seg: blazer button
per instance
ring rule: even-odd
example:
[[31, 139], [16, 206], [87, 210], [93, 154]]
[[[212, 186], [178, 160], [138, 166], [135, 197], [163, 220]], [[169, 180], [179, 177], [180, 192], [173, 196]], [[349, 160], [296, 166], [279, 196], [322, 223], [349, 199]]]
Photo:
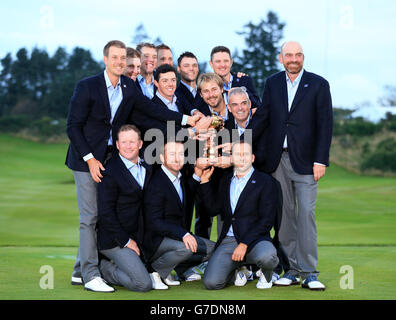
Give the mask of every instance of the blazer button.
[[235, 218], [232, 218], [232, 221], [235, 221]]

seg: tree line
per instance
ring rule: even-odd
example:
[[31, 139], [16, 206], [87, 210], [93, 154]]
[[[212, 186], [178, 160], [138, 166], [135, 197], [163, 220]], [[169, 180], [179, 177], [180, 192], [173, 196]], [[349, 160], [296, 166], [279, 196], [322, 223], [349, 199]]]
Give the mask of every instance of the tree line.
[[[28, 130], [30, 135], [46, 139], [51, 136], [64, 135], [69, 104], [75, 84], [82, 78], [99, 73], [104, 69], [103, 61], [96, 61], [89, 50], [78, 47], [74, 48], [70, 54], [63, 47], [59, 47], [51, 56], [46, 50], [35, 47], [30, 52], [25, 48], [19, 49], [14, 57], [9, 53], [0, 60], [1, 67], [0, 78], [0, 132], [8, 132], [15, 133], [21, 130]], [[274, 12], [269, 11], [265, 19], [261, 19], [258, 23], [248, 22], [237, 34], [243, 37], [245, 42], [245, 48], [239, 52], [237, 48], [233, 54], [234, 62], [232, 71], [243, 71], [253, 78], [257, 90], [259, 94], [263, 91], [266, 77], [281, 70], [277, 60], [277, 56], [280, 50], [281, 42], [285, 25]], [[357, 138], [376, 134], [384, 130], [396, 132], [396, 116], [389, 113], [385, 118], [376, 124], [361, 118], [352, 118], [352, 110], [334, 108], [334, 137], [344, 137], [339, 140], [341, 144], [350, 144], [351, 139], [346, 137]], [[387, 141], [382, 141], [376, 146], [367, 146], [362, 150], [361, 169], [377, 168], [396, 172], [396, 140], [389, 137]], [[145, 31], [144, 25], [140, 24], [135, 30], [135, 34], [131, 40], [132, 45], [142, 41], [150, 41], [158, 44], [162, 42], [161, 37], [150, 38]], [[381, 100], [382, 105], [396, 105], [396, 87], [387, 86], [387, 93]], [[202, 62], [200, 66], [201, 72], [206, 72], [206, 63]]]

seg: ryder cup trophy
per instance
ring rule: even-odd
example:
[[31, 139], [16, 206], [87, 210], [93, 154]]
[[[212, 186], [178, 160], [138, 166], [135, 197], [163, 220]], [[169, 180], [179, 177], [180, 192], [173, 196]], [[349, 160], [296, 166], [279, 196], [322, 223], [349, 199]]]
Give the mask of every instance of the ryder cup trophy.
[[207, 150], [206, 157], [210, 159], [210, 160], [214, 160], [218, 155], [218, 153], [215, 142], [216, 132], [220, 130], [224, 125], [224, 120], [220, 117], [214, 114], [212, 114], [212, 120], [211, 124], [209, 128], [209, 132], [211, 133], [207, 140], [206, 149]]

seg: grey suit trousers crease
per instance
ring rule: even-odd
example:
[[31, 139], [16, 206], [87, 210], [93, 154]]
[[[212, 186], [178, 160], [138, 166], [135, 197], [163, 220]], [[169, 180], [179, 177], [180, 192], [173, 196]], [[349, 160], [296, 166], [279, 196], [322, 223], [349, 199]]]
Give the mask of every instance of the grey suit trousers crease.
[[99, 251], [104, 255], [113, 261], [101, 260], [100, 267], [100, 271], [104, 279], [111, 284], [125, 287], [132, 291], [145, 292], [151, 290], [152, 286], [151, 279], [147, 270], [138, 255], [132, 249], [116, 247], [115, 248]]
[[313, 175], [304, 175], [298, 174], [292, 169], [288, 152], [283, 152], [280, 163], [273, 175], [280, 183], [283, 195], [283, 205], [282, 220], [279, 234], [279, 238], [288, 256], [290, 264], [290, 274], [302, 276], [304, 279], [311, 274], [317, 275], [319, 273], [316, 269], [318, 261], [317, 238], [317, 232], [315, 218], [315, 205], [317, 190], [317, 182], [314, 181]]
[[96, 231], [97, 215], [97, 183], [92, 178], [89, 172], [73, 171], [75, 181], [77, 196], [78, 208], [80, 213], [79, 218], [79, 247], [72, 275], [74, 277], [82, 277], [84, 282], [87, 283], [95, 277], [100, 276], [100, 272], [98, 266], [97, 235]]
[[[171, 272], [175, 267], [181, 263], [190, 259], [194, 253], [189, 249], [187, 249], [183, 241], [176, 240], [165, 237], [158, 248], [151, 260], [151, 265], [154, 270], [159, 273], [162, 278], [166, 278]], [[203, 261], [207, 261], [212, 253], [214, 248], [215, 244], [214, 242], [204, 238], [193, 236], [196, 238], [198, 246], [198, 252], [202, 253], [206, 253], [206, 255], [203, 259]]]
[[246, 260], [241, 262], [232, 261], [232, 255], [238, 244], [235, 237], [226, 236], [210, 258], [204, 275], [203, 282], [206, 288], [212, 290], [216, 290], [224, 288], [233, 278], [235, 270], [245, 264], [256, 264], [262, 271], [267, 281], [271, 281], [273, 270], [277, 265], [279, 261], [276, 250], [272, 243], [264, 240], [257, 243], [246, 255]]

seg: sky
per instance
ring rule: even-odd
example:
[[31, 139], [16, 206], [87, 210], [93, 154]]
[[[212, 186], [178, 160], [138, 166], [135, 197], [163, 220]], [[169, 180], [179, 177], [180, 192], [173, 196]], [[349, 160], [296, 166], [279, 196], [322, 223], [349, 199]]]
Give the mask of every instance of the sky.
[[[226, 1], [204, 0], [194, 1], [161, 0], [140, 1], [66, 0], [1, 1], [0, 40], [0, 59], [9, 52], [14, 55], [20, 48], [25, 47], [30, 51], [35, 47], [46, 49], [51, 55], [60, 46], [65, 47], [69, 53], [76, 46], [89, 49], [96, 60], [101, 60], [103, 47], [109, 40], [121, 40], [130, 46], [137, 26], [143, 23], [149, 36], [153, 38], [159, 37], [172, 48], [175, 58], [185, 51], [193, 51], [201, 62], [207, 62], [212, 48], [218, 45], [224, 45], [230, 48], [232, 53], [236, 47], [239, 51], [246, 47], [242, 36], [235, 32], [243, 30], [243, 26], [250, 22], [257, 24], [261, 19], [265, 19], [269, 10], [277, 14], [281, 22], [285, 23], [283, 42], [289, 40], [300, 41], [305, 55], [305, 69], [323, 76], [329, 81], [334, 107], [355, 108], [360, 105], [365, 105], [367, 117], [375, 120], [382, 111], [377, 100], [387, 92], [383, 89], [387, 85], [396, 86], [396, 80], [392, 77], [396, 67], [391, 62], [396, 49], [396, 38], [393, 33], [396, 28], [396, 2], [388, 0], [303, 0], [297, 1], [257, 0], [232, 0]], [[209, 65], [207, 71], [211, 71]]]

